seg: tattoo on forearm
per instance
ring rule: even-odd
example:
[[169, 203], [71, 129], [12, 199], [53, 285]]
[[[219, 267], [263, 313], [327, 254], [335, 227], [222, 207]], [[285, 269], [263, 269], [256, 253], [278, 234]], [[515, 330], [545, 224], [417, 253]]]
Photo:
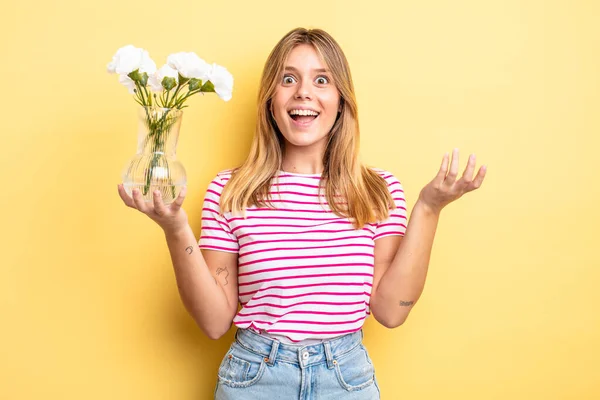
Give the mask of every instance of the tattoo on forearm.
[[399, 305], [402, 306], [410, 306], [414, 304], [414, 301], [400, 301]]
[[224, 268], [219, 268], [218, 270], [217, 268], [216, 275], [218, 276], [224, 273], [224, 276], [225, 282], [224, 286], [228, 284], [228, 279], [227, 279], [229, 274], [228, 270]]
[[193, 250], [193, 246], [189, 246], [185, 249], [186, 251], [187, 252], [189, 253], [187, 254], [192, 254]]

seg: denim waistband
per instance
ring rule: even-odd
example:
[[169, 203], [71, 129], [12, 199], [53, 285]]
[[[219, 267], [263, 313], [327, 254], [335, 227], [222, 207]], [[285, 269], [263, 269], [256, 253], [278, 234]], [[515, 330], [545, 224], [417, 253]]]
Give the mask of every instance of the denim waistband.
[[334, 338], [330, 340], [326, 340], [321, 343], [308, 345], [294, 345], [286, 344], [259, 334], [249, 329], [243, 329], [239, 328], [236, 332], [235, 339], [237, 343], [248, 350], [265, 357], [265, 361], [272, 366], [276, 360], [297, 364], [304, 367], [326, 362], [329, 368], [333, 368], [336, 359], [349, 352], [358, 346], [362, 343], [363, 333], [362, 329], [358, 331]]

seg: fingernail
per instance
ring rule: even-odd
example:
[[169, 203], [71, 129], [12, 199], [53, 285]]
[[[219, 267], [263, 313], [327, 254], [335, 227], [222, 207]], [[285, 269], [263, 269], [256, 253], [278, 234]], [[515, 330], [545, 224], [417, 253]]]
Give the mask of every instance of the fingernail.
[[157, 196], [161, 193], [157, 190], [156, 189], [153, 193], [155, 194], [153, 195], [157, 195]]

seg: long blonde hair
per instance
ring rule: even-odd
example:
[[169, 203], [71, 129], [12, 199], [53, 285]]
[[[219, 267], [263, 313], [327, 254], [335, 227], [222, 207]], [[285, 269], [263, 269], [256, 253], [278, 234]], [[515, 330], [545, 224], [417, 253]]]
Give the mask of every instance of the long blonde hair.
[[287, 58], [291, 51], [300, 44], [311, 44], [328, 67], [339, 92], [341, 111], [330, 132], [329, 139], [324, 155], [324, 168], [321, 178], [321, 188], [325, 188], [325, 197], [332, 211], [338, 216], [349, 218], [355, 229], [362, 228], [365, 224], [386, 219], [389, 215], [388, 210], [396, 207], [384, 179], [376, 172], [361, 164], [359, 160], [359, 130], [357, 106], [349, 65], [343, 52], [335, 40], [324, 30], [297, 28], [286, 34], [273, 49], [264, 66], [258, 98], [258, 115], [256, 128], [249, 155], [243, 164], [234, 170], [221, 195], [220, 205], [222, 212], [242, 213], [245, 217], [245, 208], [252, 206], [263, 206], [272, 207], [270, 191], [272, 180], [281, 168], [285, 141], [270, 111], [270, 104], [282, 76]]

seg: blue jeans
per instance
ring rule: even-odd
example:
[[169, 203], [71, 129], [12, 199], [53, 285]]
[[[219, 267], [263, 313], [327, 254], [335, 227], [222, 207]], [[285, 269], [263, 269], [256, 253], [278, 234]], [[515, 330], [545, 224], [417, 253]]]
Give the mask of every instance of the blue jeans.
[[215, 390], [215, 400], [252, 400], [256, 399], [313, 400], [379, 400], [380, 394], [372, 362], [362, 342], [362, 330], [317, 344], [301, 346], [285, 344], [247, 329], [238, 329], [234, 341], [219, 367], [217, 384]]

